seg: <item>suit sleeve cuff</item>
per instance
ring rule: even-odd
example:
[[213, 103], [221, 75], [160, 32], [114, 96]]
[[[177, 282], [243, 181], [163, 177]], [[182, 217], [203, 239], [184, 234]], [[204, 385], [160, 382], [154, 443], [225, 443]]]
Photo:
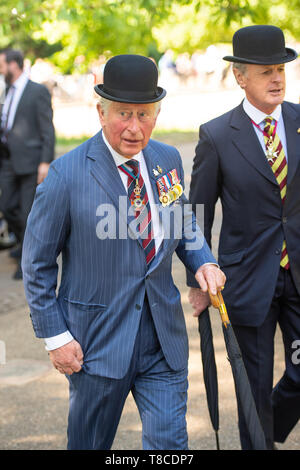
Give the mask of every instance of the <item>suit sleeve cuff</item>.
[[216, 263], [210, 262], [206, 262], [208, 263], [204, 263], [204, 264], [200, 266], [211, 265], [213, 265], [219, 268], [221, 267]]
[[47, 338], [44, 338], [45, 344], [45, 348], [48, 352], [49, 351], [56, 349], [68, 343], [74, 339], [70, 332], [69, 331], [65, 331], [65, 332], [55, 336]]

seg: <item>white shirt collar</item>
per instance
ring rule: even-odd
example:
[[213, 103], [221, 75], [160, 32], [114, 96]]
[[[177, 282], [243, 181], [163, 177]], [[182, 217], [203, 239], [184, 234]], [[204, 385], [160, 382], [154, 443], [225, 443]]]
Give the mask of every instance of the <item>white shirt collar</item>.
[[[244, 110], [249, 117], [257, 124], [259, 124], [269, 115], [261, 111], [251, 104], [247, 98], [245, 97], [244, 101], [243, 102], [243, 106]], [[281, 108], [281, 104], [279, 104], [271, 114], [273, 118], [277, 121], [278, 121], [281, 115], [282, 110]]]
[[16, 90], [19, 89], [23, 89], [26, 85], [29, 79], [28, 76], [29, 75], [25, 72], [23, 72], [13, 84], [12, 84]]
[[[104, 142], [108, 148], [110, 152], [111, 153], [117, 167], [125, 163], [129, 160], [131, 159], [125, 157], [121, 155], [112, 148], [107, 139], [103, 131], [102, 130], [102, 135]], [[133, 156], [132, 158], [139, 161], [140, 163], [143, 155], [141, 150], [138, 154]]]

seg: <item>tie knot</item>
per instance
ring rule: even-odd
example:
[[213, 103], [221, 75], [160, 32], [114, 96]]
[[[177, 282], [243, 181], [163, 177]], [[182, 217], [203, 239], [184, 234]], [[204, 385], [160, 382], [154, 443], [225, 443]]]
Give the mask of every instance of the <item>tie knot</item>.
[[273, 117], [271, 116], [267, 116], [264, 120], [265, 125], [264, 126], [264, 130], [268, 135], [272, 135], [273, 130], [274, 126], [272, 126]]
[[135, 176], [138, 175], [139, 171], [139, 162], [137, 160], [131, 159], [126, 162], [126, 165], [131, 168]]

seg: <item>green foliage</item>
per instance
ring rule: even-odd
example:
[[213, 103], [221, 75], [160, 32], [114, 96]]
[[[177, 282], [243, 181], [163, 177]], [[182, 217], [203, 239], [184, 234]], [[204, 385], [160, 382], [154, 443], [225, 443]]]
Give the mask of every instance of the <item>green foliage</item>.
[[[252, 24], [274, 24], [282, 28], [289, 38], [299, 40], [300, 28], [300, 7], [299, 0], [237, 0], [43, 0], [0, 0], [0, 47], [12, 46], [21, 48], [28, 57], [48, 57], [62, 72], [67, 73], [77, 70], [83, 72], [87, 70], [90, 62], [102, 55], [108, 56], [120, 53], [139, 53], [151, 56], [157, 61], [163, 51], [171, 46], [176, 52], [191, 51], [202, 49], [213, 43], [220, 42], [230, 42], [234, 31], [241, 26]], [[79, 62], [77, 57], [84, 57]]]
[[253, 0], [194, 0], [185, 6], [179, 6], [175, 4], [167, 19], [152, 31], [160, 49], [166, 49], [171, 48], [178, 53], [185, 51], [192, 53], [197, 49], [203, 50], [211, 44], [222, 43], [231, 43], [234, 32], [240, 27], [255, 24], [272, 24], [281, 27], [285, 33], [287, 40], [300, 40], [300, 4], [299, 0]]

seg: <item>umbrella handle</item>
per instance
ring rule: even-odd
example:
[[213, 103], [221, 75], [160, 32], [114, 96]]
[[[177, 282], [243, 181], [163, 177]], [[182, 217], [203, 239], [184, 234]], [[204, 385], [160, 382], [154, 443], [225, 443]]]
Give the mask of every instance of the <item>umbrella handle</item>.
[[210, 300], [211, 300], [212, 306], [218, 309], [223, 323], [226, 328], [230, 323], [223, 297], [220, 291], [218, 291], [216, 295], [211, 294], [210, 290], [209, 292]]

